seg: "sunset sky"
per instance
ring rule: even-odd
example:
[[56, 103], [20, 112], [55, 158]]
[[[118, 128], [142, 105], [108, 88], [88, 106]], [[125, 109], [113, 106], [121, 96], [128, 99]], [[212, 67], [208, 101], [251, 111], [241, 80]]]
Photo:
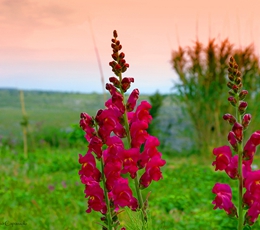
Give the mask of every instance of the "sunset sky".
[[102, 64], [105, 79], [106, 83], [109, 77], [113, 75], [108, 64], [111, 59], [111, 50], [110, 46], [113, 29], [117, 30], [127, 61], [131, 66], [124, 75], [136, 78], [132, 87], [139, 88], [141, 93], [154, 93], [157, 89], [162, 93], [169, 93], [174, 82], [177, 78], [170, 64], [171, 51], [177, 49], [178, 45], [185, 46], [192, 45], [197, 36], [204, 44], [210, 38], [214, 38], [218, 41], [228, 37], [230, 41], [238, 46], [244, 46], [254, 42], [258, 55], [260, 46], [260, 0], [220, 0], [216, 1], [202, 0], [104, 0], [0, 0], [0, 88], [6, 87], [25, 89], [53, 90], [75, 92], [102, 92], [99, 70], [91, 33], [90, 23], [92, 26]]

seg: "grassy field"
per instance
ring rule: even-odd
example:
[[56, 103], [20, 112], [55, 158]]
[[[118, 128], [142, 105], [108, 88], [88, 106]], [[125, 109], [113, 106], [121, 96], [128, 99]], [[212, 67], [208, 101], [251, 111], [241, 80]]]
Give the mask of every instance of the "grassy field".
[[[60, 132], [56, 130], [67, 130], [74, 124], [78, 124], [80, 112], [86, 111], [92, 115], [102, 106], [103, 97], [97, 94], [78, 94], [25, 91], [25, 102], [31, 129], [31, 138], [35, 141], [41, 142], [40, 138], [52, 138], [56, 135], [58, 146], [53, 146], [49, 142], [42, 145], [35, 143], [29, 149], [28, 159], [24, 159], [21, 143], [21, 127], [19, 123], [22, 117], [19, 100], [19, 92], [15, 90], [0, 90], [0, 135], [10, 141], [14, 139], [13, 145], [4, 141], [0, 145], [0, 156], [1, 160], [0, 169], [0, 194], [1, 198], [0, 213], [0, 229], [7, 229], [4, 223], [22, 222], [26, 224], [22, 226], [13, 226], [12, 229], [44, 229], [48, 230], [57, 229], [66, 230], [73, 229], [102, 229], [98, 224], [100, 216], [96, 213], [86, 214], [87, 203], [83, 193], [84, 187], [80, 182], [78, 171], [80, 167], [78, 160], [78, 153], [85, 154], [88, 144], [81, 141], [79, 145], [75, 140], [69, 144], [65, 143], [69, 139], [63, 136], [64, 132]], [[154, 182], [143, 192], [145, 196], [151, 190], [149, 201], [149, 216], [154, 230], [187, 230], [191, 229], [198, 230], [209, 230], [236, 229], [236, 220], [228, 217], [223, 210], [213, 210], [212, 200], [215, 198], [211, 191], [216, 182], [229, 183], [236, 187], [237, 181], [232, 181], [223, 172], [215, 172], [211, 164], [213, 159], [210, 154], [191, 155], [186, 152], [180, 155], [180, 151], [168, 148], [160, 149], [167, 163], [163, 170], [164, 179], [158, 182]], [[128, 218], [126, 212], [120, 215], [121, 223], [125, 224]], [[257, 169], [260, 164], [260, 159], [257, 155], [254, 164]], [[233, 196], [236, 202], [237, 196], [237, 191], [235, 188]], [[258, 222], [252, 229], [260, 229]], [[168, 139], [173, 137], [168, 135]], [[170, 107], [171, 103], [166, 105]]]

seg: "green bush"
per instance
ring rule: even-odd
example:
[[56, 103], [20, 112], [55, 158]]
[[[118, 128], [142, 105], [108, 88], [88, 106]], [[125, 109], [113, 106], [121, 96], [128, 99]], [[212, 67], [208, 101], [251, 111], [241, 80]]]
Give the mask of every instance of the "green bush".
[[254, 113], [259, 110], [259, 103], [254, 103], [259, 100], [260, 72], [260, 67], [258, 59], [253, 46], [249, 46], [245, 48], [234, 49], [232, 44], [227, 39], [218, 44], [212, 38], [205, 47], [197, 40], [193, 47], [182, 48], [182, 47], [172, 53], [172, 65], [179, 78], [179, 82], [174, 87], [177, 92], [175, 102], [186, 111], [189, 117], [186, 117], [182, 120], [188, 119], [192, 121], [192, 126], [188, 128], [196, 146], [202, 152], [206, 152], [226, 141], [226, 137], [229, 129], [227, 125], [222, 125], [223, 120], [222, 117], [225, 113], [230, 113], [230, 107], [227, 100], [228, 96], [226, 82], [227, 84], [227, 69], [230, 56], [234, 56], [242, 74], [244, 85], [244, 89], [248, 90], [249, 94], [247, 98], [248, 104], [255, 106], [249, 108], [247, 112]]

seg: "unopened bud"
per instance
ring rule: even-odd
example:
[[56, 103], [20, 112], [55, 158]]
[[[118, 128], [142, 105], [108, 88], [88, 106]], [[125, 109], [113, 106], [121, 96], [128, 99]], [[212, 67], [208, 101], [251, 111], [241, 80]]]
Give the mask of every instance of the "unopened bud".
[[238, 150], [238, 146], [235, 134], [234, 132], [230, 131], [228, 135], [228, 140], [230, 144], [233, 148], [236, 153]]
[[115, 31], [114, 29], [113, 34], [114, 38], [117, 38], [118, 36], [116, 29]]
[[240, 114], [243, 115], [244, 114], [248, 104], [246, 104], [248, 103], [243, 101], [241, 102], [240, 103], [238, 109]]
[[251, 120], [251, 114], [246, 114], [243, 116], [242, 125], [245, 130], [248, 126]]
[[122, 51], [119, 55], [119, 56], [122, 60], [125, 56], [125, 55]]
[[243, 126], [237, 122], [235, 122], [233, 126], [232, 131], [234, 132], [236, 139], [240, 142], [242, 141], [243, 137]]
[[231, 74], [229, 74], [228, 77], [230, 81], [234, 81], [234, 76]]
[[233, 83], [229, 82], [228, 81], [227, 86], [231, 89], [232, 89], [234, 85]]
[[239, 88], [237, 85], [233, 85], [232, 90], [235, 92], [233, 93], [237, 93]]
[[239, 95], [239, 100], [244, 100], [246, 96], [248, 93], [248, 91], [246, 90], [242, 90]]
[[235, 80], [236, 85], [237, 84], [240, 84], [242, 80], [241, 77], [237, 77]]
[[112, 84], [113, 83], [114, 86], [118, 88], [120, 87], [120, 83], [118, 79], [115, 77], [110, 77], [109, 80]]
[[236, 122], [236, 118], [232, 115], [230, 114], [225, 114], [223, 117], [223, 119], [227, 121], [232, 125]]
[[236, 106], [237, 101], [236, 100], [234, 97], [229, 97], [228, 100], [231, 104], [231, 105]]

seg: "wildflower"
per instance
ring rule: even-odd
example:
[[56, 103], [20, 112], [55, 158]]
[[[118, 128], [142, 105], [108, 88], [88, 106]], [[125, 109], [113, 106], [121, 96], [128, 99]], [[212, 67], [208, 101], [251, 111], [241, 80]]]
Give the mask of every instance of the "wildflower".
[[217, 195], [216, 196], [212, 203], [212, 204], [216, 205], [214, 207], [214, 209], [218, 208], [220, 209], [224, 209], [228, 215], [235, 216], [237, 215], [237, 212], [235, 207], [231, 200], [232, 198], [232, 192], [230, 186], [227, 184], [216, 183], [212, 190], [213, 193]]
[[160, 170], [160, 167], [164, 166], [166, 162], [166, 161], [162, 159], [159, 157], [153, 157], [147, 164], [145, 168], [145, 173], [141, 176], [140, 181], [140, 186], [141, 188], [145, 188], [149, 186], [152, 180], [157, 181], [161, 179], [162, 178], [162, 174]]
[[245, 146], [244, 145], [244, 149], [243, 156], [245, 160], [249, 160], [253, 159], [253, 157], [256, 151], [256, 147], [260, 144], [260, 131], [255, 131], [257, 132], [254, 132], [248, 140]]
[[226, 169], [229, 164], [231, 160], [232, 154], [231, 150], [229, 146], [221, 146], [223, 147], [214, 148], [213, 153], [215, 156], [216, 154], [216, 162], [215, 160], [212, 164], [213, 166], [216, 165], [215, 171], [219, 170], [221, 171]]
[[128, 180], [124, 178], [121, 178], [116, 181], [112, 191], [111, 191], [110, 195], [116, 208], [121, 207], [129, 206], [132, 210], [136, 210], [138, 206], [138, 203], [136, 198], [134, 197], [133, 196], [132, 192], [128, 184]]

